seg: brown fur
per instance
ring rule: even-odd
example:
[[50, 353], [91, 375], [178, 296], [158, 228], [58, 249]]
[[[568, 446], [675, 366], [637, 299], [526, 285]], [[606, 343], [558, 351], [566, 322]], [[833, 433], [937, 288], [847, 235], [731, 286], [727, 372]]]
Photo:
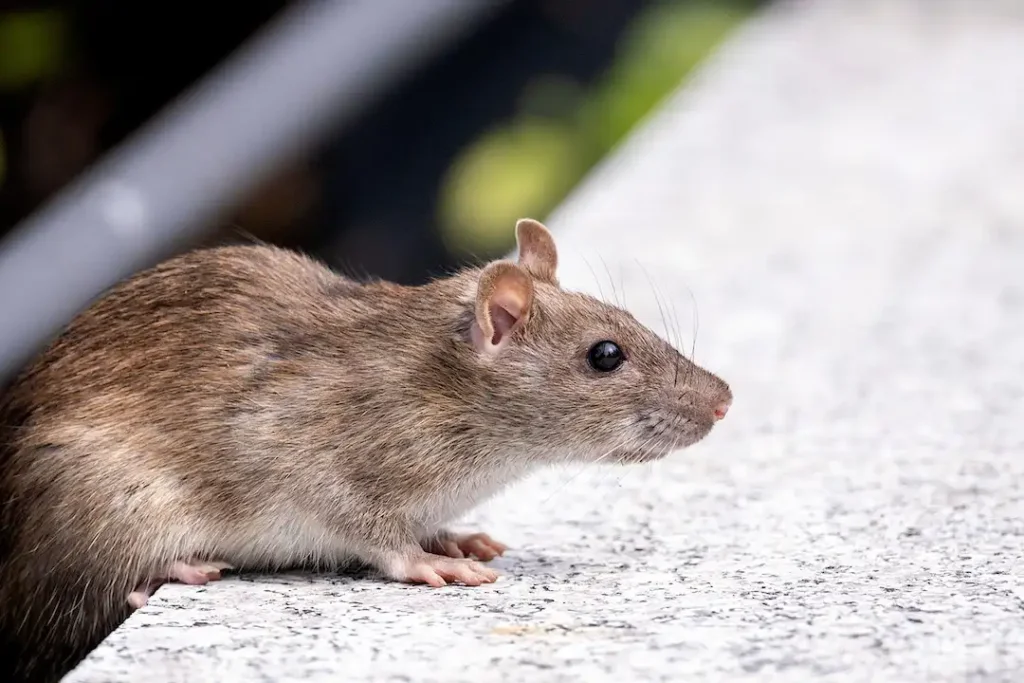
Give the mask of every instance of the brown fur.
[[[267, 246], [237, 246], [195, 251], [173, 258], [116, 286], [80, 316], [16, 379], [0, 403], [0, 678], [55, 682], [131, 612], [125, 595], [176, 558], [205, 558], [255, 570], [303, 566], [333, 567], [355, 557], [395, 577], [394, 561], [439, 533], [454, 517], [545, 463], [611, 458], [622, 462], [651, 460], [700, 440], [712, 429], [714, 406], [731, 397], [726, 383], [688, 361], [628, 313], [554, 284], [554, 247], [548, 234], [532, 228], [520, 236], [520, 259], [548, 278], [528, 278], [527, 311], [516, 312], [497, 350], [484, 351], [474, 341], [496, 287], [478, 293], [478, 281], [493, 283], [508, 261], [415, 287], [353, 282], [298, 254]], [[617, 340], [629, 358], [616, 372], [600, 374], [587, 366], [587, 348], [601, 339]]]

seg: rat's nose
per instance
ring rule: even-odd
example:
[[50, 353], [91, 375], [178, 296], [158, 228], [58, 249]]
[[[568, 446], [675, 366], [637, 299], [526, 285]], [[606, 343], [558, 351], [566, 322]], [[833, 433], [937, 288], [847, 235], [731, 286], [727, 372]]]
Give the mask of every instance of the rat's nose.
[[724, 418], [728, 412], [728, 411], [731, 406], [732, 400], [731, 399], [727, 399], [720, 403], [714, 408], [713, 413], [716, 420], [720, 420]]

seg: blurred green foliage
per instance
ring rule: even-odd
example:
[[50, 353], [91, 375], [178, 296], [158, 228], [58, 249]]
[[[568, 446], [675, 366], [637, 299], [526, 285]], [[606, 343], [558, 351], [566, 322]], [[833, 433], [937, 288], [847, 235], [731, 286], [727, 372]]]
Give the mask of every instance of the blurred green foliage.
[[519, 115], [482, 136], [454, 162], [441, 190], [439, 223], [446, 246], [455, 253], [487, 257], [505, 252], [513, 246], [508, 226], [524, 215], [542, 219], [555, 208], [592, 167], [617, 146], [629, 132], [659, 105], [751, 10], [750, 0], [698, 1], [677, 0], [658, 3], [645, 10], [628, 29], [613, 64], [595, 86], [586, 90], [569, 80], [543, 77], [526, 89]]
[[[442, 185], [438, 221], [444, 242], [455, 255], [489, 258], [511, 249], [509, 225], [522, 215], [543, 219], [557, 206], [580, 180], [648, 115], [655, 109], [751, 10], [756, 0], [662, 0], [645, 9], [627, 30], [611, 66], [594, 85], [584, 86], [563, 76], [545, 75], [534, 79], [521, 93], [518, 115], [487, 132], [455, 158]], [[67, 64], [67, 16], [55, 9], [0, 12], [0, 91], [17, 91], [54, 76]], [[5, 181], [7, 166], [4, 138], [0, 134], [0, 187]]]
[[65, 17], [60, 12], [53, 10], [39, 10], [17, 12], [0, 15], [0, 89], [20, 88], [57, 73], [62, 64], [65, 40]]

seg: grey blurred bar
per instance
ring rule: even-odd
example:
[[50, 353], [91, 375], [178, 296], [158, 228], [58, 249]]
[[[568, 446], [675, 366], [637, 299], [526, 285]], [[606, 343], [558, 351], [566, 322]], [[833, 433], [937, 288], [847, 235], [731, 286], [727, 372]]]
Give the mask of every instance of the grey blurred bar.
[[100, 293], [119, 280], [172, 254], [201, 236], [211, 219], [281, 165], [308, 150], [333, 129], [374, 101], [389, 85], [507, 0], [313, 0], [289, 9], [197, 86], [20, 226], [0, 246], [0, 381], [12, 373]]

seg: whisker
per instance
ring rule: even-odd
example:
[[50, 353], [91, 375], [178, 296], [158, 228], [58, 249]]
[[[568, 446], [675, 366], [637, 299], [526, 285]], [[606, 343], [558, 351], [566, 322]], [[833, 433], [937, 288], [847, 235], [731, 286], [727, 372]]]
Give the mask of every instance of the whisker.
[[663, 326], [665, 329], [666, 341], [675, 352], [675, 363], [673, 383], [674, 387], [678, 385], [679, 363], [679, 353], [676, 347], [681, 341], [681, 337], [678, 330], [678, 321], [675, 325], [677, 341], [673, 342], [666, 317], [665, 308], [663, 308], [658, 288], [654, 283], [647, 270], [637, 261], [637, 262], [648, 281], [654, 295], [659, 312], [662, 318]]
[[695, 296], [691, 288], [687, 286], [693, 305], [693, 315], [692, 319], [693, 323], [693, 333], [690, 359], [691, 365], [691, 379], [696, 366], [695, 350], [697, 337], [699, 330], [699, 314], [698, 307]]
[[[625, 467], [625, 470], [616, 483], [616, 487], [621, 487], [624, 480], [628, 476], [635, 470], [640, 469], [638, 465], [645, 464], [647, 463], [632, 463], [632, 466]], [[639, 452], [643, 452], [644, 448], [650, 445], [655, 439], [659, 438], [659, 435], [654, 434], [644, 441], [637, 450]], [[618, 462], [618, 464], [623, 465], [621, 458]]]
[[620, 290], [622, 293], [622, 297], [623, 301], [622, 308], [625, 309], [628, 307], [626, 296], [626, 290], [624, 280], [623, 267], [620, 262], [619, 273], [619, 282]]
[[638, 260], [636, 260], [638, 266], [644, 274], [650, 286], [655, 299], [665, 333], [666, 341], [669, 345], [673, 345], [665, 310], [663, 306], [659, 292], [648, 272]]
[[601, 261], [609, 280], [610, 287], [611, 287], [615, 303], [620, 308], [625, 308], [623, 304], [620, 300], [619, 293], [615, 286], [615, 282], [608, 265], [603, 257], [599, 257]]
[[[671, 319], [676, 333], [676, 337], [678, 341], [678, 346], [682, 347], [682, 342], [681, 327], [679, 321], [678, 316], [674, 302], [670, 300], [669, 303], [671, 310]], [[673, 386], [678, 386], [679, 363], [682, 352], [677, 348], [677, 352], [675, 366], [675, 374]]]
[[592, 266], [588, 259], [583, 258], [585, 264], [592, 274], [598, 289], [598, 292], [602, 302], [607, 303], [607, 299], [605, 295], [598, 276], [595, 269]]
[[675, 345], [677, 349], [682, 346], [683, 342], [678, 316], [677, 309], [673, 299], [668, 297], [664, 297], [666, 301], [666, 305], [669, 315], [669, 321], [675, 332], [676, 338]]

